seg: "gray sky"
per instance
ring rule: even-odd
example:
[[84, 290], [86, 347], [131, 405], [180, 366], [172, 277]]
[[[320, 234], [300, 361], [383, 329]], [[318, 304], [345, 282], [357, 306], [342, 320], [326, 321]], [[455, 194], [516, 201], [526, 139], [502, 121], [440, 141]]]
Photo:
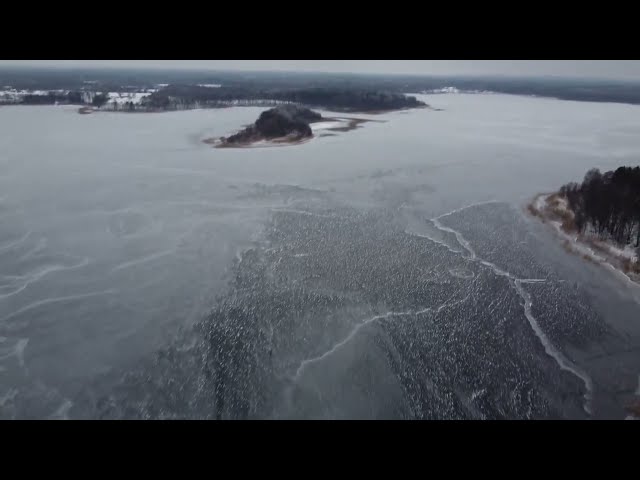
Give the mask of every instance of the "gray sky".
[[633, 79], [640, 80], [640, 61], [634, 60], [454, 60], [39, 60], [12, 61], [0, 60], [0, 66], [14, 64], [50, 66], [135, 67], [185, 68], [228, 70], [267, 70], [368, 73], [382, 73], [447, 75], [451, 74], [474, 75], [512, 75], [541, 76], [552, 75], [561, 76]]

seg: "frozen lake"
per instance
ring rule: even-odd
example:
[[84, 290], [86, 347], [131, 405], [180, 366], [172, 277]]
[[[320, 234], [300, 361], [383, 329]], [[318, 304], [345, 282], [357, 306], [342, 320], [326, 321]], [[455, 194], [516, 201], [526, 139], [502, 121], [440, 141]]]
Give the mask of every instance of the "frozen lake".
[[213, 149], [201, 140], [228, 134], [255, 120], [263, 109], [240, 108], [147, 114], [104, 113], [80, 116], [73, 107], [0, 107], [0, 418], [543, 418], [626, 417], [623, 407], [637, 389], [640, 370], [640, 291], [605, 270], [567, 253], [547, 229], [522, 214], [524, 204], [536, 194], [582, 178], [588, 169], [638, 165], [640, 154], [640, 107], [627, 105], [585, 103], [513, 96], [448, 94], [423, 97], [441, 112], [425, 109], [386, 114], [354, 131], [318, 138], [301, 145], [262, 149]]

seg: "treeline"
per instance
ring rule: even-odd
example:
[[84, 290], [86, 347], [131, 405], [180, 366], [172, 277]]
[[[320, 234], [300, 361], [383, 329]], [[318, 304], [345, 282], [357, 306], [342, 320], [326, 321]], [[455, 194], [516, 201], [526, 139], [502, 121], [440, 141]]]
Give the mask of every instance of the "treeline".
[[248, 106], [271, 107], [288, 104], [338, 111], [364, 112], [385, 111], [419, 107], [426, 105], [414, 97], [392, 92], [353, 88], [321, 87], [286, 89], [268, 89], [251, 86], [206, 87], [195, 85], [170, 85], [142, 98], [140, 103], [127, 102], [121, 105], [111, 102], [107, 94], [84, 90], [74, 90], [66, 92], [49, 91], [45, 94], [26, 94], [18, 103], [35, 105], [54, 104], [67, 104], [90, 105], [109, 108], [120, 111], [148, 111], [181, 110], [199, 108], [217, 108], [233, 106]]
[[[109, 101], [109, 97], [106, 93], [96, 94], [91, 92], [75, 91], [71, 91], [67, 93], [55, 92], [49, 92], [45, 94], [30, 94], [24, 95], [18, 103], [29, 105], [47, 105], [60, 104], [83, 105], [91, 105], [97, 107], [101, 107]], [[134, 104], [130, 102], [127, 106], [129, 110], [134, 110]]]
[[67, 93], [57, 92], [49, 92], [43, 95], [31, 94], [24, 95], [21, 99], [19, 103], [30, 105], [47, 105], [59, 103], [60, 104], [76, 104], [81, 105], [86, 103], [86, 94], [80, 91], [71, 91]]
[[292, 103], [317, 108], [323, 108], [344, 111], [361, 111], [392, 110], [404, 108], [411, 108], [426, 105], [414, 98], [401, 94], [368, 90], [331, 88], [305, 88], [288, 90], [241, 87], [226, 87], [214, 88], [185, 85], [171, 85], [154, 93], [143, 103], [152, 109], [196, 108], [196, 106], [206, 106], [210, 107], [225, 106], [232, 102], [257, 102]]
[[[567, 100], [640, 104], [640, 90], [638, 81], [594, 80], [571, 78], [513, 78], [482, 76], [472, 77], [464, 76], [380, 75], [286, 72], [228, 72], [134, 69], [51, 69], [0, 67], [0, 86], [11, 86], [19, 90], [84, 90], [88, 88], [95, 91], [136, 91], [158, 88], [159, 84], [183, 85], [220, 84], [227, 88], [241, 90], [245, 96], [252, 92], [292, 91], [319, 88], [335, 90], [376, 91], [398, 93], [431, 91], [453, 86], [461, 91], [489, 91], [500, 93], [559, 98]], [[221, 92], [214, 92], [210, 88], [208, 92], [218, 96]], [[174, 108], [170, 100], [166, 107]], [[210, 102], [214, 105], [217, 100], [211, 98]], [[236, 98], [249, 100], [248, 96]]]
[[636, 248], [640, 246], [640, 167], [621, 167], [613, 171], [609, 171], [603, 174], [597, 169], [592, 169], [586, 174], [582, 183], [570, 183], [560, 188], [560, 194], [566, 198], [570, 207], [574, 213], [576, 227], [581, 233], [589, 229], [602, 237], [608, 236], [621, 244], [630, 244], [634, 243]]
[[51, 93], [43, 95], [28, 94], [23, 97], [20, 103], [28, 105], [47, 105], [59, 103], [70, 103], [68, 95], [59, 93]]
[[273, 98], [292, 101], [297, 103], [337, 110], [371, 111], [380, 110], [390, 110], [423, 106], [427, 105], [413, 97], [401, 94], [377, 91], [319, 88], [295, 90], [276, 93]]

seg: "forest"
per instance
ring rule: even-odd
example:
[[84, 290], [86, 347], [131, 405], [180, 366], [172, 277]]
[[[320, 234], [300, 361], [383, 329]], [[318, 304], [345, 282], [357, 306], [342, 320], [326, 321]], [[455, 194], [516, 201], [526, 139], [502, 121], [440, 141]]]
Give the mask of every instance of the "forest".
[[145, 101], [145, 105], [152, 109], [179, 109], [199, 107], [212, 107], [225, 106], [230, 102], [240, 102], [247, 105], [251, 102], [273, 104], [292, 103], [341, 111], [366, 111], [389, 110], [426, 106], [414, 97], [401, 94], [368, 89], [331, 87], [327, 88], [316, 87], [287, 89], [274, 89], [239, 86], [213, 88], [191, 85], [171, 85], [154, 93]]
[[[82, 68], [68, 69], [0, 67], [0, 85], [3, 89], [54, 91], [70, 91], [66, 98], [59, 93], [7, 103], [43, 104], [66, 103], [83, 105], [92, 104], [85, 94], [99, 92], [135, 92], [159, 90], [140, 104], [124, 107], [123, 111], [147, 111], [226, 107], [231, 105], [268, 107], [289, 103], [345, 111], [364, 111], [387, 110], [420, 106], [420, 102], [404, 96], [406, 92], [436, 94], [445, 87], [453, 87], [461, 92], [487, 92], [555, 98], [574, 101], [609, 102], [640, 104], [640, 90], [636, 81], [571, 78], [533, 78], [477, 76], [438, 76], [339, 74], [304, 72], [193, 71], [144, 69], [98, 69]], [[221, 88], [207, 88], [212, 84], [221, 85]]]
[[[547, 77], [537, 78], [475, 76], [445, 76], [338, 74], [307, 72], [267, 72], [131, 69], [64, 68], [0, 67], [0, 86], [10, 86], [19, 90], [65, 90], [105, 92], [136, 91], [158, 88], [159, 84], [176, 86], [181, 85], [220, 84], [224, 87], [240, 89], [247, 96], [251, 91], [262, 94], [267, 92], [305, 90], [319, 88], [338, 90], [382, 91], [393, 93], [428, 93], [447, 87], [454, 87], [463, 92], [489, 92], [556, 98], [575, 101], [610, 102], [640, 104], [640, 92], [637, 81]], [[42, 98], [32, 101], [43, 102]], [[211, 95], [220, 95], [222, 91]], [[163, 102], [159, 95], [158, 102]]]
[[601, 173], [599, 169], [592, 169], [588, 171], [581, 184], [571, 183], [564, 185], [560, 190], [560, 194], [566, 198], [570, 207], [574, 214], [575, 226], [579, 232], [591, 231], [603, 238], [608, 237], [620, 244], [629, 245], [640, 247], [640, 167], [619, 167], [617, 170]]

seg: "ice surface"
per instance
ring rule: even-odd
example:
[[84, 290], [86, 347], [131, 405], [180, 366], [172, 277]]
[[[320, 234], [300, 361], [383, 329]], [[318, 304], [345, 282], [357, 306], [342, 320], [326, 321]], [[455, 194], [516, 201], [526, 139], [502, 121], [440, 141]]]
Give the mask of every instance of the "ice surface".
[[[518, 213], [527, 200], [583, 176], [594, 164], [604, 169], [634, 162], [640, 155], [640, 108], [631, 106], [464, 93], [421, 97], [441, 112], [425, 109], [377, 117], [385, 121], [325, 141], [311, 142], [291, 148], [253, 149], [211, 149], [201, 139], [224, 135], [254, 121], [263, 109], [253, 107], [132, 115], [108, 113], [86, 117], [58, 107], [0, 107], [0, 293], [1, 379], [2, 417], [279, 418], [583, 418], [590, 370], [579, 368], [565, 346], [605, 342], [597, 326], [617, 317], [631, 324], [640, 312], [632, 301], [603, 307], [604, 298], [624, 295], [617, 283], [598, 284], [601, 296], [582, 301], [595, 275], [579, 258], [548, 247]], [[28, 339], [21, 360], [14, 352], [21, 339]]]

